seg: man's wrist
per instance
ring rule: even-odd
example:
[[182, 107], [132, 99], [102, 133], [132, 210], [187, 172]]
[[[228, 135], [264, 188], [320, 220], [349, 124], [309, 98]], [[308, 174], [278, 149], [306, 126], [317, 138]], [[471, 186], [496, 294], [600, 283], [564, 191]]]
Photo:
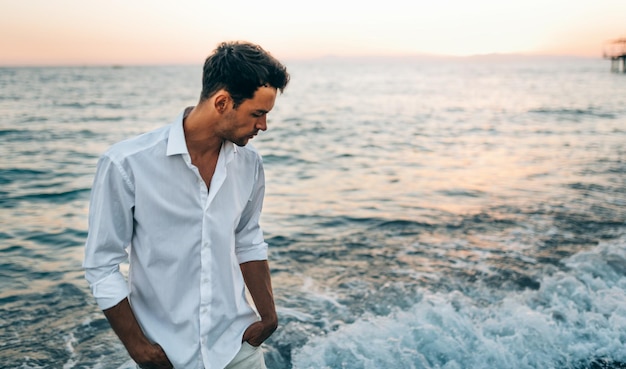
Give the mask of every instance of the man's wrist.
[[264, 316], [261, 317], [261, 322], [268, 328], [266, 329], [270, 329], [273, 331], [277, 329], [278, 325], [278, 319], [275, 313], [274, 315]]
[[143, 362], [147, 358], [151, 357], [151, 354], [154, 349], [152, 344], [146, 340], [140, 340], [135, 342], [127, 344], [126, 348], [130, 356], [138, 363]]

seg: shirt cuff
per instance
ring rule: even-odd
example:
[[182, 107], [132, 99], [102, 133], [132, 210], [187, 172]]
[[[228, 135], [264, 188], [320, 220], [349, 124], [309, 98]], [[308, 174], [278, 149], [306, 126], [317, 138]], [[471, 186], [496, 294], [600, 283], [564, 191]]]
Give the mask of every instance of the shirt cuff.
[[117, 304], [129, 295], [129, 289], [126, 281], [120, 272], [116, 272], [111, 274], [99, 281], [91, 285], [92, 292], [100, 309], [105, 310], [114, 306]]
[[267, 243], [264, 242], [256, 247], [238, 251], [237, 254], [237, 259], [240, 264], [251, 261], [263, 260], [267, 260], [268, 252], [267, 254], [268, 247]]

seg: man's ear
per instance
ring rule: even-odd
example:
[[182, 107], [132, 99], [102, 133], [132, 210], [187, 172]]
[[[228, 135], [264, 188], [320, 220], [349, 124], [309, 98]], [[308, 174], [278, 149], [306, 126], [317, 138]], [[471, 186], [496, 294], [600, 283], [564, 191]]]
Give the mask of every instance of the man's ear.
[[222, 90], [216, 94], [214, 101], [214, 107], [218, 113], [222, 114], [226, 111], [230, 104], [232, 99], [231, 98], [227, 91]]

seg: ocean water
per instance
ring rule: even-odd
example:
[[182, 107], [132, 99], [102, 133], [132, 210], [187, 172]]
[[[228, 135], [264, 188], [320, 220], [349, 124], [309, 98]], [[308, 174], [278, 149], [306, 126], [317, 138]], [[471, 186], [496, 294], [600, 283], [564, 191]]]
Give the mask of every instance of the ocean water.
[[[287, 62], [293, 80], [270, 114], [269, 129], [252, 141], [266, 161], [267, 193], [262, 221], [268, 243], [280, 327], [264, 346], [268, 369], [480, 368], [626, 368], [626, 74], [611, 73], [604, 59], [526, 59], [516, 60], [328, 60]], [[196, 103], [200, 87], [200, 68], [195, 66], [0, 68], [0, 368], [133, 368], [132, 362], [93, 300], [80, 268], [87, 229], [88, 196], [98, 156], [114, 142], [169, 123], [186, 106]]]

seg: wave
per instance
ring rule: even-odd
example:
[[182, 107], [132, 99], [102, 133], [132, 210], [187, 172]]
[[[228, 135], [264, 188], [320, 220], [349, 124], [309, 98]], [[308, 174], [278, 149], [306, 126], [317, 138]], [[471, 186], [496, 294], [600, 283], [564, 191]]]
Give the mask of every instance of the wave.
[[64, 229], [61, 231], [52, 233], [50, 232], [34, 232], [24, 239], [43, 245], [51, 246], [52, 249], [70, 247], [77, 247], [83, 245], [88, 233], [84, 230], [70, 229]]
[[[126, 118], [125, 116], [115, 115], [107, 116], [103, 115], [99, 115], [101, 116], [88, 116], [80, 117], [79, 121], [82, 122], [121, 122], [125, 120]], [[75, 120], [71, 121], [69, 122], [74, 122]]]
[[397, 309], [387, 316], [363, 315], [353, 323], [342, 326], [326, 334], [312, 337], [301, 347], [292, 351], [293, 369], [351, 368], [584, 368], [599, 364], [606, 368], [622, 368], [626, 362], [626, 237], [611, 243], [602, 243], [592, 250], [578, 253], [563, 261], [564, 270], [543, 276], [540, 289], [512, 292], [498, 302], [486, 304], [490, 291], [484, 290], [476, 297], [469, 297], [457, 291], [446, 293], [422, 292], [421, 301], [407, 309]]
[[[85, 341], [93, 337], [96, 330], [111, 329], [103, 316], [92, 323], [84, 318], [82, 323], [76, 320], [88, 309], [92, 309], [92, 299], [88, 290], [81, 285], [65, 282], [61, 282], [53, 286], [34, 290], [32, 285], [12, 295], [0, 297], [0, 312], [5, 323], [0, 331], [0, 341], [2, 345], [0, 352], [0, 368], [75, 368], [71, 361], [74, 357], [75, 348], [71, 346], [78, 341]], [[94, 363], [90, 361], [99, 360], [100, 355], [89, 345], [78, 345], [77, 351], [91, 359], [82, 367], [106, 367], [106, 363]], [[57, 280], [63, 275], [61, 271], [55, 277], [40, 275], [44, 281]], [[111, 353], [107, 359], [114, 357], [116, 353]], [[28, 334], [23, 333], [27, 327]], [[74, 336], [77, 340], [71, 341]], [[69, 363], [64, 365], [59, 363]]]
[[45, 202], [57, 204], [61, 204], [76, 201], [87, 201], [91, 190], [90, 188], [84, 188], [82, 189], [78, 189], [60, 192], [44, 193], [31, 194], [12, 197], [5, 197], [4, 195], [0, 197], [0, 206], [7, 208], [16, 207], [18, 203], [23, 201], [30, 202]]
[[292, 165], [295, 166], [310, 163], [310, 162], [304, 159], [290, 155], [268, 154], [263, 155], [263, 160], [264, 164], [271, 166], [271, 165], [276, 164]]
[[31, 181], [38, 178], [43, 175], [50, 173], [45, 171], [39, 170], [16, 168], [9, 168], [7, 169], [0, 169], [0, 184], [8, 184], [14, 182], [21, 181], [26, 182]]
[[125, 107], [123, 104], [119, 103], [102, 102], [90, 101], [85, 101], [81, 102], [77, 101], [72, 101], [74, 102], [60, 103], [58, 102], [54, 104], [55, 107], [64, 108], [69, 108], [81, 110], [83, 109], [92, 108], [117, 109], [121, 109]]
[[529, 110], [529, 113], [532, 113], [558, 116], [565, 119], [569, 118], [568, 120], [577, 118], [587, 116], [606, 119], [616, 119], [617, 115], [613, 113], [599, 110], [593, 107], [589, 107], [584, 109], [576, 108], [543, 108], [533, 109]]
[[441, 190], [436, 192], [445, 196], [456, 197], [464, 197], [477, 198], [485, 196], [487, 194], [483, 191], [477, 190], [470, 190], [460, 188], [458, 189]]
[[25, 132], [24, 130], [10, 129], [0, 129], [0, 137], [11, 135], [20, 134], [23, 132]]

